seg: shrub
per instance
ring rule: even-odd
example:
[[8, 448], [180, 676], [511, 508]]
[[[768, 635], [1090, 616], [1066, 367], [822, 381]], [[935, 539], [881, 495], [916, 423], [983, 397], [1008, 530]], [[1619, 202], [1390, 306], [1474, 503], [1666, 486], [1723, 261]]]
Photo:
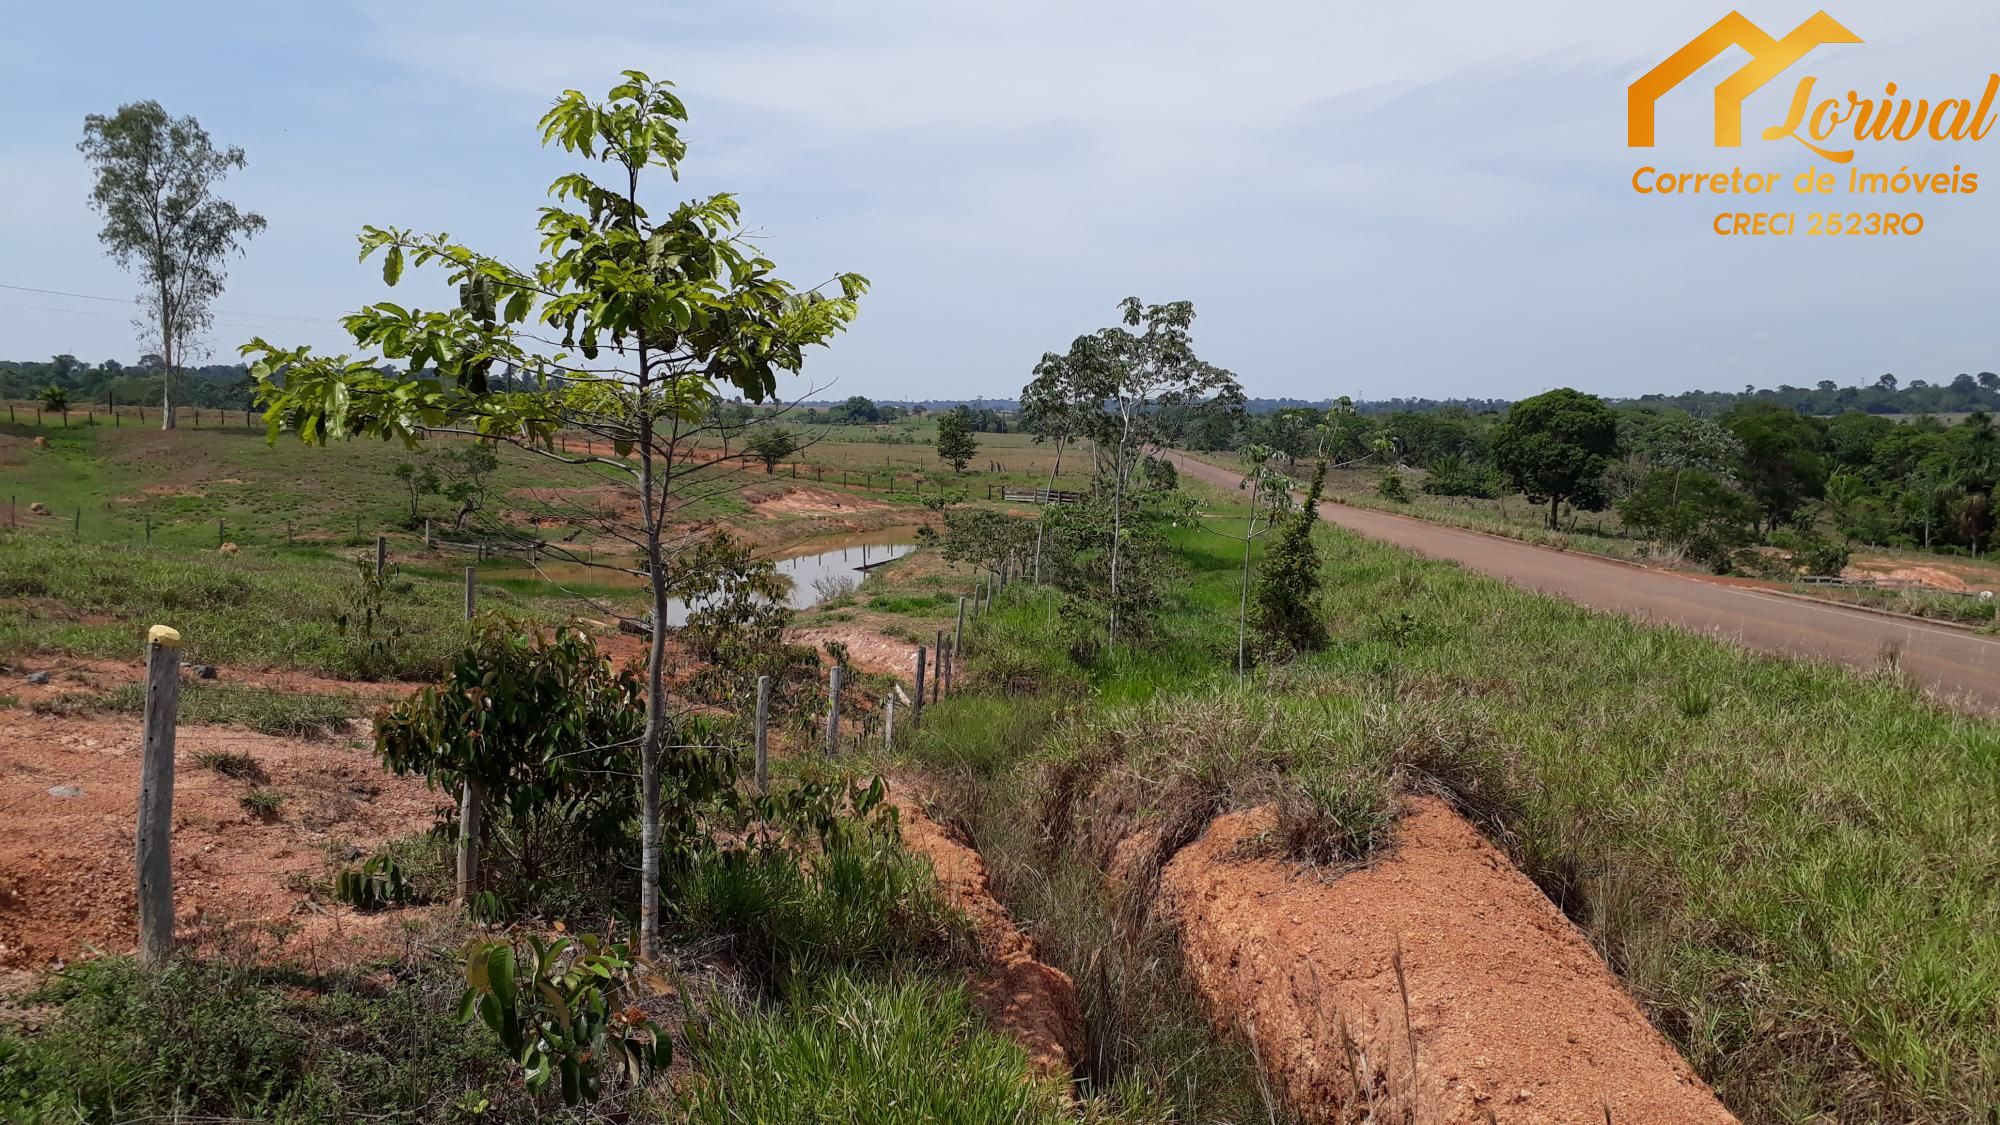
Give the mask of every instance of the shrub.
[[1403, 478], [1398, 470], [1391, 468], [1384, 473], [1378, 482], [1377, 491], [1382, 498], [1396, 503], [1408, 503], [1411, 498]]
[[461, 951], [467, 985], [459, 1010], [462, 1021], [476, 1015], [497, 1037], [506, 1057], [520, 1064], [528, 1091], [538, 1094], [554, 1080], [566, 1106], [598, 1101], [606, 1065], [612, 1063], [627, 1084], [635, 1086], [671, 1060], [672, 1044], [666, 1033], [632, 1002], [636, 975], [644, 968], [625, 945], [605, 943], [594, 934], [584, 934], [574, 942], [563, 936], [547, 942], [530, 935], [524, 951], [509, 940], [471, 940]]
[[1367, 860], [1390, 842], [1400, 812], [1396, 780], [1387, 771], [1377, 767], [1359, 766], [1342, 769], [1304, 770], [1293, 776], [1277, 806], [1277, 835], [1286, 856], [1317, 865], [1341, 865]]
[[1467, 497], [1491, 499], [1499, 495], [1505, 484], [1495, 471], [1487, 467], [1468, 464], [1459, 454], [1446, 454], [1433, 463], [1420, 487], [1423, 492], [1430, 495]]
[[[613, 670], [581, 628], [563, 628], [544, 635], [497, 618], [487, 618], [454, 660], [448, 680], [381, 712], [376, 719], [377, 754], [397, 774], [421, 774], [431, 784], [455, 794], [468, 780], [484, 787], [490, 825], [508, 843], [507, 856], [530, 898], [543, 883], [602, 888], [601, 871], [629, 842], [628, 825], [638, 813], [638, 788], [627, 780], [638, 773], [638, 740], [643, 728], [642, 686], [635, 669]], [[708, 754], [680, 750], [673, 757], [690, 779], [713, 777]], [[557, 864], [576, 865], [555, 879]]]
[[1312, 651], [1324, 646], [1326, 633], [1319, 606], [1321, 560], [1312, 536], [1319, 521], [1318, 503], [1324, 484], [1326, 465], [1321, 461], [1300, 510], [1288, 516], [1280, 536], [1259, 567], [1252, 609], [1253, 626], [1268, 647], [1289, 652]]
[[380, 989], [359, 973], [317, 977], [220, 961], [176, 961], [155, 972], [142, 972], [129, 960], [113, 958], [77, 963], [59, 974], [33, 999], [55, 1007], [52, 1017], [34, 1034], [11, 1039], [0, 1033], [0, 1120], [25, 1122], [175, 1120], [253, 1120], [303, 1124], [368, 1118], [426, 1120], [469, 1093], [496, 1103], [510, 1102], [491, 1037], [482, 1032], [468, 1036], [453, 1020], [454, 976], [438, 958], [421, 956], [403, 964], [394, 988]]
[[335, 878], [332, 895], [335, 899], [365, 911], [403, 905], [413, 900], [413, 891], [402, 865], [387, 855], [372, 856], [359, 866], [343, 869]]
[[894, 808], [884, 802], [885, 788], [878, 778], [869, 785], [807, 783], [757, 800], [749, 810], [752, 824], [737, 843], [702, 852], [675, 886], [672, 897], [681, 927], [690, 938], [717, 945], [757, 981], [776, 987], [802, 971], [891, 962], [908, 955], [948, 951], [958, 931], [938, 896], [928, 864], [901, 846]]
[[242, 780], [261, 781], [266, 779], [265, 771], [252, 755], [242, 752], [209, 750], [196, 752], [195, 761], [198, 766], [228, 777]]
[[1792, 568], [1800, 574], [1813, 575], [1839, 575], [1848, 564], [1850, 556], [1847, 546], [1811, 530], [1782, 529], [1771, 536], [1771, 544], [1789, 553]]
[[258, 788], [251, 790], [240, 797], [239, 802], [246, 812], [257, 818], [268, 822], [275, 820], [283, 804], [288, 798], [283, 794], [271, 790]]

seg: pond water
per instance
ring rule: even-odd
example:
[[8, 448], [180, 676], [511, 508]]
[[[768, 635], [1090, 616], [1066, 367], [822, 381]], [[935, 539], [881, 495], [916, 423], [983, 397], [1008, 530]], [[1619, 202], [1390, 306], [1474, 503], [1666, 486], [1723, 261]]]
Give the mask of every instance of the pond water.
[[[779, 574], [792, 582], [787, 602], [792, 609], [805, 609], [824, 601], [847, 579], [858, 587], [868, 568], [907, 555], [916, 548], [916, 526], [819, 537], [794, 543], [774, 553]], [[555, 583], [583, 587], [642, 588], [645, 584], [643, 577], [595, 568], [576, 563], [549, 563], [521, 574], [538, 576]], [[684, 624], [687, 607], [677, 599], [669, 604], [668, 625]]]

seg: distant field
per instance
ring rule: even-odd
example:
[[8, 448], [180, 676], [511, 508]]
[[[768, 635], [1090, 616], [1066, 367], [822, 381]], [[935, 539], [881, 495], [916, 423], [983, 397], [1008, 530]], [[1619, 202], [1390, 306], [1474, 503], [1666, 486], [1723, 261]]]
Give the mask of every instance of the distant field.
[[[48, 415], [44, 425], [0, 422], [0, 503], [10, 499], [22, 527], [104, 543], [144, 543], [149, 520], [156, 546], [213, 549], [219, 538], [245, 546], [301, 542], [370, 542], [377, 533], [407, 538], [420, 533], [421, 520], [411, 521], [409, 496], [392, 471], [416, 456], [398, 445], [357, 441], [307, 447], [289, 437], [271, 446], [260, 425], [246, 428], [239, 412], [227, 428], [210, 425], [166, 431], [128, 419], [123, 426], [89, 425], [74, 411], [67, 429]], [[738, 483], [751, 487], [794, 476], [826, 485], [884, 494], [893, 478], [906, 496], [920, 479], [928, 490], [942, 483], [978, 498], [988, 484], [1046, 484], [1056, 451], [1022, 434], [979, 434], [980, 450], [963, 475], [938, 461], [925, 422], [921, 442], [882, 441], [871, 427], [793, 427], [806, 448], [771, 475], [754, 463], [740, 465]], [[602, 482], [592, 474], [501, 446], [489, 504], [498, 506], [515, 490], [581, 488]], [[743, 502], [725, 490], [682, 513], [687, 520], [726, 517], [746, 511]], [[1089, 452], [1070, 448], [1063, 453], [1061, 486], [1080, 487], [1088, 480]], [[437, 517], [440, 536], [450, 506], [438, 495], [420, 498], [419, 513]], [[428, 443], [432, 456], [460, 445], [453, 439]], [[705, 458], [723, 455], [720, 442], [699, 451]], [[51, 514], [31, 517], [28, 507], [39, 502]], [[33, 446], [36, 436], [48, 440], [47, 450]], [[743, 452], [738, 439], [728, 452]]]

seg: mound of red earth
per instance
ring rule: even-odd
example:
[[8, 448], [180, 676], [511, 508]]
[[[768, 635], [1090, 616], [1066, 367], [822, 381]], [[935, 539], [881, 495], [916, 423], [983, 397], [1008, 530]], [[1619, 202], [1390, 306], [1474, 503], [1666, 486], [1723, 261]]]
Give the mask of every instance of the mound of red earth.
[[945, 899], [966, 914], [973, 924], [982, 962], [971, 984], [972, 998], [996, 1028], [1022, 1044], [1039, 1073], [1067, 1081], [1082, 1048], [1082, 1021], [1070, 976], [1038, 959], [1034, 941], [1021, 931], [991, 892], [987, 871], [978, 853], [956, 840], [906, 799], [896, 798], [904, 843], [930, 859]]
[[1267, 1068], [1308, 1120], [1479, 1123], [1721, 1123], [1735, 1120], [1645, 1017], [1584, 936], [1510, 861], [1442, 802], [1417, 798], [1402, 821], [1395, 850], [1366, 868], [1331, 879], [1267, 855], [1272, 813], [1262, 809], [1222, 816], [1166, 866], [1161, 883], [1164, 903], [1180, 922], [1188, 968], [1218, 1017], [1248, 1033]]

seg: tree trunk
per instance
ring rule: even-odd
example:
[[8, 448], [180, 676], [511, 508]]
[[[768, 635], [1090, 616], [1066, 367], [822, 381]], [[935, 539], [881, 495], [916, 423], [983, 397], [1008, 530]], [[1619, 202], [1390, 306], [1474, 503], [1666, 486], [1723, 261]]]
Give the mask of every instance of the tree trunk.
[[1561, 501], [1561, 496], [1551, 496], [1548, 520], [1548, 526], [1550, 530], [1560, 530], [1559, 508]]
[[[668, 721], [664, 680], [665, 640], [669, 602], [661, 543], [673, 470], [671, 441], [665, 468], [667, 476], [656, 497], [654, 485], [653, 441], [656, 423], [652, 411], [648, 341], [643, 333], [637, 337], [639, 432], [637, 452], [640, 459], [643, 521], [653, 617], [647, 664], [646, 720], [641, 742], [642, 832], [640, 947], [643, 956], [657, 956], [660, 939], [661, 790]], [[628, 169], [628, 201], [631, 207], [633, 233], [637, 235], [637, 169]]]
[[1252, 543], [1255, 533], [1254, 527], [1256, 516], [1254, 496], [1249, 524], [1246, 530], [1241, 587], [1239, 599], [1239, 617], [1237, 669], [1240, 688], [1243, 683], [1246, 671], [1245, 648], [1247, 613], [1247, 596], [1249, 581]]
[[1129, 413], [1121, 419], [1121, 432], [1114, 465], [1114, 515], [1113, 540], [1110, 561], [1110, 609], [1107, 651], [1115, 651], [1118, 626], [1118, 584], [1120, 553], [1122, 534], [1122, 504], [1126, 473], [1125, 466], [1125, 454], [1129, 436]]
[[[1038, 587], [1041, 583], [1040, 565], [1044, 541], [1049, 498], [1045, 495], [1042, 513], [1038, 520], [1038, 530], [1034, 561], [1034, 581]], [[1055, 462], [1050, 475], [1048, 491], [1053, 493], [1058, 476], [1064, 441], [1060, 436], [1057, 441]]]
[[172, 394], [172, 382], [177, 356], [173, 325], [175, 320], [174, 311], [166, 281], [160, 283], [159, 309], [162, 355], [162, 430], [176, 429], [176, 415]]

